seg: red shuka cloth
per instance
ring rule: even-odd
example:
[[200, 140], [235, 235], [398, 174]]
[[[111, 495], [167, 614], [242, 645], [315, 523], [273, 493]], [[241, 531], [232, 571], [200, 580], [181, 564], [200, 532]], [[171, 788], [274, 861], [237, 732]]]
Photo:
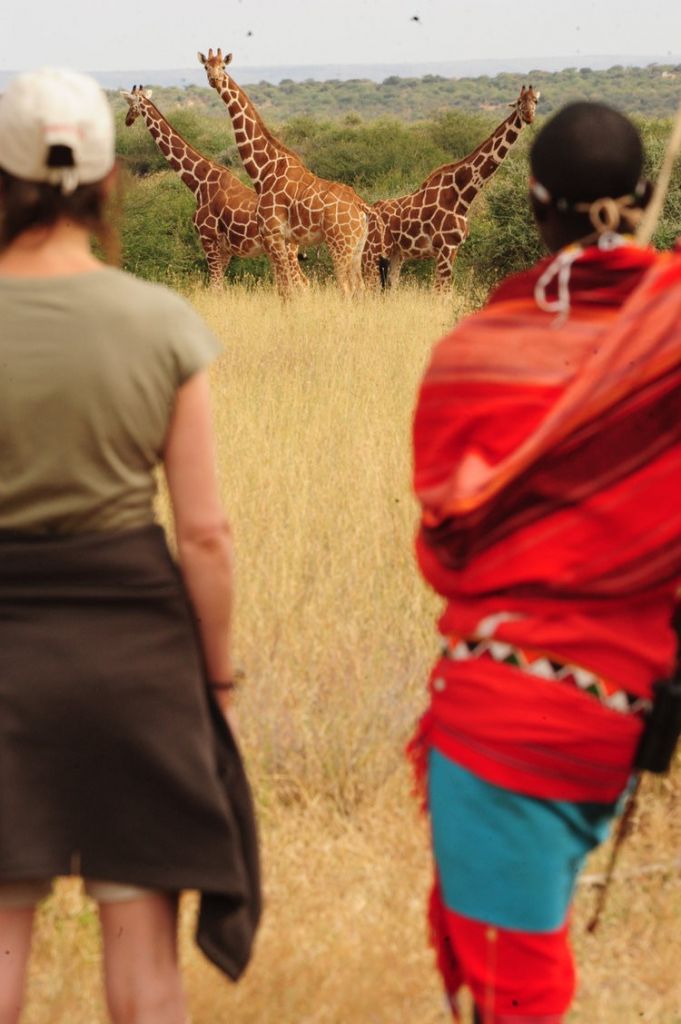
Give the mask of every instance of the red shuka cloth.
[[[436, 346], [419, 394], [414, 423], [414, 487], [423, 509], [416, 553], [425, 578], [448, 602], [438, 625], [444, 635], [471, 636], [486, 631], [496, 638], [587, 668], [633, 694], [650, 697], [653, 682], [671, 672], [675, 650], [671, 620], [681, 576], [681, 260], [629, 245], [609, 251], [590, 248], [571, 267], [569, 319], [558, 326], [555, 315], [541, 311], [534, 300], [535, 283], [552, 258], [502, 284], [484, 310], [466, 320]], [[569, 684], [535, 678], [505, 664], [474, 660], [459, 662], [441, 660], [432, 673], [447, 684], [435, 689], [417, 746], [431, 745], [492, 783], [548, 799], [612, 801], [625, 787], [641, 727], [640, 718], [611, 710]]]

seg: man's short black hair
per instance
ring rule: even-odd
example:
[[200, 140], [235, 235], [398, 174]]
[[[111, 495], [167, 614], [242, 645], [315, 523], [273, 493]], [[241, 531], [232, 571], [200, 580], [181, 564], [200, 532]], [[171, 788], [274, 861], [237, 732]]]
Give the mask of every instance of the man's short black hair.
[[564, 107], [540, 130], [531, 149], [530, 162], [533, 176], [546, 187], [554, 200], [565, 199], [571, 202], [590, 201], [604, 197], [616, 198], [633, 192], [642, 174], [644, 153], [638, 130], [624, 115], [606, 105], [595, 102], [575, 102]]

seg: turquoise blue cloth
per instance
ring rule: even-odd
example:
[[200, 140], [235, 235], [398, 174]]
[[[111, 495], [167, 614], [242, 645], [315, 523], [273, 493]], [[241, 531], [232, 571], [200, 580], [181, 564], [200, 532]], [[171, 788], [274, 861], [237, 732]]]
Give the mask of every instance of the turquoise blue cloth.
[[552, 932], [564, 925], [577, 877], [587, 853], [606, 838], [610, 824], [619, 804], [585, 803], [546, 800], [525, 796], [485, 782], [434, 749], [429, 758], [429, 797], [434, 853], [446, 906], [461, 915], [509, 929], [528, 932]]

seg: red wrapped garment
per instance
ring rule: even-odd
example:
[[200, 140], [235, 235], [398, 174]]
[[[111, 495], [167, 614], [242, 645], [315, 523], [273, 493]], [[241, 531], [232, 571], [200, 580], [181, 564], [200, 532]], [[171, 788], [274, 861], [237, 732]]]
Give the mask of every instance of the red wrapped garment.
[[[414, 423], [414, 486], [423, 511], [416, 552], [424, 577], [448, 602], [439, 624], [443, 636], [489, 636], [584, 667], [635, 695], [649, 698], [653, 682], [671, 671], [675, 649], [671, 620], [681, 572], [681, 259], [626, 245], [612, 250], [588, 249], [571, 266], [569, 317], [563, 322], [537, 307], [535, 285], [552, 258], [502, 284], [485, 309], [463, 322], [436, 346], [419, 394]], [[430, 745], [492, 783], [546, 799], [612, 802], [625, 787], [642, 724], [638, 716], [616, 712], [570, 684], [534, 678], [513, 667], [487, 660], [454, 662], [444, 659], [434, 667], [431, 705], [415, 747]]]

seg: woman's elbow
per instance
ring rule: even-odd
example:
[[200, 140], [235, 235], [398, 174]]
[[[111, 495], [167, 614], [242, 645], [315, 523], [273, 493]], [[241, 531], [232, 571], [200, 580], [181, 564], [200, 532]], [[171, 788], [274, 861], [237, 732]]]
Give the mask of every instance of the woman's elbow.
[[176, 529], [176, 539], [181, 558], [188, 555], [219, 555], [225, 553], [231, 554], [232, 544], [232, 532], [228, 521], [224, 517], [211, 522], [197, 523], [198, 522], [184, 524]]

